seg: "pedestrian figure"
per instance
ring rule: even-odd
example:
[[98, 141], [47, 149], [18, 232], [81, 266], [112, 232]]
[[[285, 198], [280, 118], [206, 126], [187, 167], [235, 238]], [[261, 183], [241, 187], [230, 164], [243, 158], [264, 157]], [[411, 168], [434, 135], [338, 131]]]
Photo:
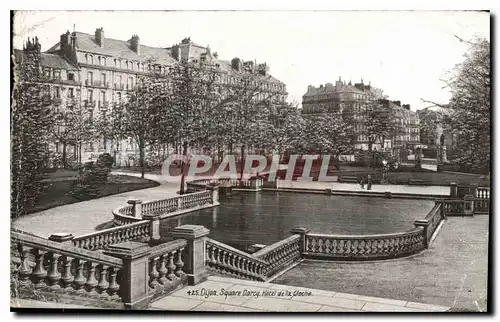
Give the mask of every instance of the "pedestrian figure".
[[359, 181], [362, 189], [364, 189], [364, 180], [363, 176], [361, 176]]
[[372, 178], [371, 174], [368, 174], [367, 181], [367, 190], [371, 190], [372, 184]]

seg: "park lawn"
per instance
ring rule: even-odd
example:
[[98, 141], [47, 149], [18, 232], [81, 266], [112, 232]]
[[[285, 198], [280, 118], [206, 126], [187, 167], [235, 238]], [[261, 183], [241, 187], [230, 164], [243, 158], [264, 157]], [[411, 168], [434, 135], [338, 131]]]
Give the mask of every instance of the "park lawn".
[[[70, 204], [82, 201], [66, 194], [70, 191], [72, 186], [76, 181], [76, 177], [66, 176], [62, 177], [58, 175], [54, 175], [51, 179], [51, 175], [46, 181], [46, 186], [40, 198], [35, 206], [28, 209], [28, 213], [33, 213], [68, 204]], [[110, 175], [108, 178], [108, 183], [97, 185], [98, 195], [96, 198], [98, 198], [130, 191], [144, 189], [158, 186], [160, 184], [151, 180], [138, 178], [133, 176], [117, 175]]]

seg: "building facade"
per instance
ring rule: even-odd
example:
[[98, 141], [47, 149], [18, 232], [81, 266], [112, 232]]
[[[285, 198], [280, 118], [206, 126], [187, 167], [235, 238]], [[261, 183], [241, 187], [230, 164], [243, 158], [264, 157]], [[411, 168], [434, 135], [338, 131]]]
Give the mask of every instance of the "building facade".
[[355, 139], [354, 148], [358, 150], [369, 150], [369, 140], [364, 122], [366, 118], [366, 107], [369, 102], [375, 100], [390, 107], [393, 112], [392, 118], [390, 121], [395, 123], [401, 130], [392, 138], [385, 139], [383, 143], [379, 138], [372, 146], [373, 150], [389, 150], [400, 147], [406, 146], [411, 147], [419, 143], [419, 121], [418, 114], [410, 110], [410, 105], [406, 104], [401, 105], [401, 101], [389, 101], [381, 89], [371, 86], [371, 84], [364, 84], [363, 80], [359, 83], [352, 84], [351, 82], [346, 83], [339, 78], [334, 85], [330, 83], [316, 87], [309, 85], [307, 92], [303, 95], [302, 102], [302, 114], [306, 117], [309, 115], [315, 115], [323, 113], [340, 113], [347, 108], [352, 112], [355, 132]]
[[[103, 28], [98, 28], [93, 35], [81, 32], [66, 32], [60, 36], [60, 41], [45, 52], [40, 53], [41, 57], [42, 80], [46, 99], [57, 108], [67, 108], [79, 103], [95, 115], [102, 110], [110, 110], [112, 106], [123, 103], [127, 98], [129, 92], [137, 89], [138, 77], [166, 74], [173, 65], [186, 62], [204, 64], [209, 64], [215, 68], [220, 75], [218, 82], [226, 87], [237, 84], [243, 73], [250, 70], [259, 75], [258, 80], [260, 84], [258, 97], [272, 97], [275, 102], [285, 102], [287, 95], [285, 84], [270, 75], [268, 66], [264, 63], [258, 64], [253, 61], [245, 61], [235, 58], [230, 61], [219, 59], [218, 54], [211, 52], [210, 47], [198, 46], [187, 37], [179, 43], [167, 48], [152, 47], [141, 44], [139, 35], [132, 35], [129, 40], [119, 40], [106, 38]], [[108, 142], [104, 139], [86, 142], [80, 150], [73, 146], [66, 147], [68, 155], [80, 158], [83, 162], [96, 159], [99, 154], [106, 152], [114, 155], [117, 165], [129, 165], [138, 155], [137, 143], [130, 139], [120, 142]], [[22, 51], [17, 50], [14, 57], [18, 61], [22, 58]], [[60, 153], [60, 145], [56, 141], [52, 149]]]
[[448, 162], [449, 157], [453, 155], [453, 148], [454, 144], [457, 140], [457, 134], [452, 128], [450, 122], [452, 111], [448, 106], [440, 106], [442, 107], [427, 108], [419, 110], [418, 112], [421, 123], [421, 141], [424, 148], [435, 151], [436, 158], [441, 162]]

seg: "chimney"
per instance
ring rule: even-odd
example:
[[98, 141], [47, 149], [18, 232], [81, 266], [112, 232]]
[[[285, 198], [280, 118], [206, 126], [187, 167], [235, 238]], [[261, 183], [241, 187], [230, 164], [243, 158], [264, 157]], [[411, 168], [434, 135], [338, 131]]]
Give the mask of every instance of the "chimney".
[[410, 110], [410, 104], [403, 104], [402, 107], [408, 110], [409, 112]]
[[232, 68], [237, 71], [240, 71], [241, 64], [241, 60], [237, 57], [232, 59], [231, 64]]
[[140, 39], [138, 35], [132, 35], [131, 42], [130, 40], [131, 45], [131, 49], [136, 53], [139, 55], [140, 55]]
[[308, 89], [307, 92], [309, 92], [313, 91], [313, 87], [314, 88], [312, 85], [308, 85]]
[[104, 45], [104, 31], [102, 27], [101, 28], [97, 28], [95, 32], [95, 40], [97, 44], [101, 47], [105, 46]]

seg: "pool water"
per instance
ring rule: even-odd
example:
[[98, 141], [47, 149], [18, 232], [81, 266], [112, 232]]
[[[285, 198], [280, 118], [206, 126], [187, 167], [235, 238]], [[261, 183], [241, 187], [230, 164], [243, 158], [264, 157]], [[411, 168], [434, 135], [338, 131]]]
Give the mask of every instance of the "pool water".
[[230, 196], [221, 198], [220, 206], [198, 211], [168, 219], [163, 219], [160, 225], [161, 235], [166, 238], [167, 234], [177, 226], [187, 224], [203, 225], [211, 231], [209, 237], [245, 251], [253, 244], [260, 244], [269, 245], [290, 236], [290, 229], [297, 226], [310, 228], [313, 233], [352, 235], [361, 235], [403, 232], [414, 227], [413, 222], [417, 219], [423, 219], [435, 203], [430, 200], [390, 199], [374, 197], [341, 196], [305, 193], [275, 192], [263, 191], [261, 192], [238, 192]]

